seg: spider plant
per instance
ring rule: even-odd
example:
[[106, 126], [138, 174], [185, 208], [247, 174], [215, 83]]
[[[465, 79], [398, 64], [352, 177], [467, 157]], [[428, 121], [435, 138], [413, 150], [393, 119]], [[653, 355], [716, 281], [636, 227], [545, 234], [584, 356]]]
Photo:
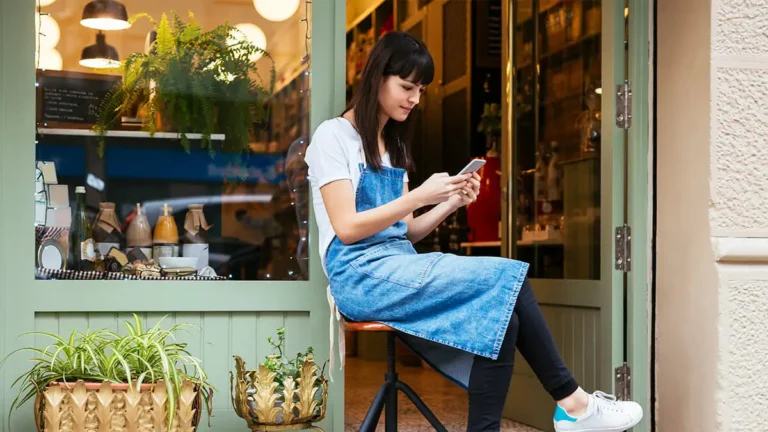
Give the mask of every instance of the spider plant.
[[135, 387], [138, 391], [143, 383], [155, 383], [163, 379], [168, 395], [168, 425], [172, 424], [182, 383], [186, 380], [193, 382], [199, 389], [207, 407], [210, 421], [213, 388], [207, 381], [207, 377], [199, 361], [186, 350], [186, 344], [177, 342], [175, 336], [177, 332], [191, 326], [190, 324], [177, 324], [168, 329], [160, 328], [164, 318], [147, 330], [138, 316], [134, 314], [134, 320], [123, 322], [128, 334], [120, 335], [104, 329], [82, 332], [75, 330], [65, 339], [58, 335], [44, 332], [32, 332], [23, 334], [41, 336], [53, 341], [44, 348], [25, 347], [12, 352], [0, 362], [1, 367], [10, 356], [20, 352], [32, 353], [31, 368], [17, 378], [10, 387], [19, 386], [18, 395], [11, 404], [9, 416], [9, 431], [12, 412], [34, 397], [53, 382], [73, 383], [77, 381], [96, 382], [126, 383]]

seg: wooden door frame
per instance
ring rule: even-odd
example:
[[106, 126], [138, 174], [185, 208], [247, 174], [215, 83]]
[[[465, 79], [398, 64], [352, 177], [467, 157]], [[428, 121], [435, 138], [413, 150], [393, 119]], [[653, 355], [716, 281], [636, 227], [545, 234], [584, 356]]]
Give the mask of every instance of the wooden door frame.
[[[601, 178], [601, 203], [611, 203], [610, 218], [601, 218], [601, 278], [610, 277], [611, 297], [584, 299], [585, 288], [591, 284], [587, 281], [563, 280], [533, 280], [532, 284], [539, 302], [569, 305], [590, 304], [612, 311], [613, 318], [601, 326], [604, 343], [619, 339], [623, 330], [620, 324], [625, 318], [627, 325], [627, 361], [632, 373], [632, 398], [642, 404], [646, 415], [635, 431], [650, 430], [650, 411], [652, 407], [650, 396], [650, 371], [652, 363], [649, 357], [650, 347], [650, 268], [652, 199], [649, 192], [649, 170], [652, 169], [648, 113], [650, 108], [649, 78], [650, 74], [649, 57], [651, 0], [630, 0], [630, 23], [629, 66], [626, 72], [633, 89], [633, 123], [628, 133], [626, 152], [623, 145], [624, 131], [616, 127], [613, 117], [615, 110], [615, 97], [604, 97], [602, 106], [603, 118], [602, 132], [612, 136], [613, 148], [603, 148], [602, 157], [611, 161], [609, 171], [603, 166]], [[515, 27], [511, 19], [510, 0], [502, 0], [502, 7], [504, 35], [502, 49], [503, 80], [502, 91], [502, 150], [502, 225], [507, 228], [502, 231], [502, 250], [505, 256], [514, 257], [513, 234], [514, 224], [514, 191], [513, 158], [514, 80], [512, 35]], [[623, 274], [612, 267], [614, 254], [613, 229], [624, 222], [623, 200], [625, 191], [613, 181], [624, 178], [624, 157], [628, 166], [626, 192], [628, 196], [626, 219], [632, 230], [632, 270], [627, 276], [627, 316], [623, 317]], [[607, 391], [614, 391], [613, 368], [621, 363], [624, 348], [613, 343], [613, 349], [602, 353], [600, 387]], [[623, 10], [613, 2], [603, 2], [603, 29], [610, 29], [615, 35], [624, 34]], [[603, 62], [603, 93], [610, 96], [618, 84], [622, 82], [625, 72], [622, 66], [616, 68]], [[624, 46], [615, 43], [613, 55], [623, 59]], [[613, 35], [604, 35], [604, 40], [613, 39]]]

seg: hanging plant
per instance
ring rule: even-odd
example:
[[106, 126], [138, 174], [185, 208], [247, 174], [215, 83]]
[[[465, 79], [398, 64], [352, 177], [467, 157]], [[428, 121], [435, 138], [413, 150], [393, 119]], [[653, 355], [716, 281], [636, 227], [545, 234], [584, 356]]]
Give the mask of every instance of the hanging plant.
[[[211, 134], [225, 134], [223, 150], [239, 153], [249, 148], [249, 131], [254, 124], [265, 124], [268, 114], [267, 99], [273, 94], [276, 78], [275, 63], [268, 53], [242, 38], [233, 38], [240, 30], [225, 23], [205, 32], [190, 13], [188, 22], [183, 21], [173, 12], [170, 19], [164, 13], [158, 23], [147, 14], [136, 15], [130, 22], [145, 17], [153, 23], [157, 35], [148, 53], [132, 53], [121, 67], [123, 78], [107, 95], [100, 105], [98, 120], [94, 128], [99, 138], [99, 154], [103, 157], [106, 131], [120, 124], [121, 116], [132, 115], [137, 105], [143, 129], [152, 135], [159, 130], [176, 131], [185, 150], [190, 151], [189, 132], [202, 134], [201, 147], [213, 152]], [[253, 57], [259, 55], [271, 60], [270, 76], [266, 85], [258, 72]]]

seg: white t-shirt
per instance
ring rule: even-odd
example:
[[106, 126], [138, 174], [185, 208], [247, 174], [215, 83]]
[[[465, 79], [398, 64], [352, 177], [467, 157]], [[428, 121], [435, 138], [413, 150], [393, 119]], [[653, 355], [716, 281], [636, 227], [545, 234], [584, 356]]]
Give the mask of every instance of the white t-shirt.
[[[311, 185], [314, 210], [319, 232], [319, 248], [322, 266], [325, 272], [326, 268], [325, 256], [327, 249], [336, 235], [333, 229], [324, 204], [320, 190], [322, 186], [337, 180], [348, 179], [352, 181], [353, 191], [357, 189], [361, 172], [359, 166], [363, 161], [363, 154], [361, 137], [349, 121], [342, 117], [338, 117], [323, 122], [315, 131], [306, 152], [305, 160], [309, 168], [308, 172]], [[382, 160], [382, 165], [391, 167], [389, 154], [385, 154]], [[404, 182], [409, 182], [407, 172], [404, 177]]]

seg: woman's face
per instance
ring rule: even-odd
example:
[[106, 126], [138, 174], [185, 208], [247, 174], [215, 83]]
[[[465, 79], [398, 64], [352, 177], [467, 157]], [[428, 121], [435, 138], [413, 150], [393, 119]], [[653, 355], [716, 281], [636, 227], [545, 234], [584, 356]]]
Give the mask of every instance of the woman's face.
[[393, 119], [400, 122], [405, 121], [412, 110], [419, 103], [420, 97], [426, 87], [394, 75], [385, 78], [379, 90], [379, 102], [380, 108], [384, 114]]

